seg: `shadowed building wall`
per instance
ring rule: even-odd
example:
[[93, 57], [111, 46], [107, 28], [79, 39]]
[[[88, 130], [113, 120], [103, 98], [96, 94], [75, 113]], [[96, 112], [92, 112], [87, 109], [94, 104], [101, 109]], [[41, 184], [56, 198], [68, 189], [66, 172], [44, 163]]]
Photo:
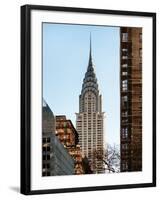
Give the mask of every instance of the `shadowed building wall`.
[[65, 175], [73, 175], [74, 173], [74, 159], [73, 159], [55, 134], [55, 118], [52, 112], [47, 103], [43, 101], [43, 111], [42, 130], [42, 176], [46, 176]]

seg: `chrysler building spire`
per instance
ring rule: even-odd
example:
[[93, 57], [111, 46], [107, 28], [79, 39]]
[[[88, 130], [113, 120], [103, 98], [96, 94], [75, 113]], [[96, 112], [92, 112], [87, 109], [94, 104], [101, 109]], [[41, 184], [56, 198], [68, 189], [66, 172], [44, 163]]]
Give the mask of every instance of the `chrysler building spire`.
[[82, 88], [80, 98], [80, 112], [84, 112], [86, 110], [85, 101], [85, 97], [88, 92], [93, 93], [95, 96], [95, 101], [94, 105], [95, 105], [93, 109], [94, 111], [98, 111], [101, 112], [101, 97], [99, 97], [99, 93], [98, 84], [96, 76], [94, 69], [94, 67], [92, 59], [92, 55], [91, 40], [91, 34], [90, 37], [90, 45], [89, 58], [87, 70], [85, 74], [85, 76], [83, 80]]
[[90, 34], [90, 48], [89, 61], [91, 65], [92, 63], [92, 46], [91, 41], [92, 43], [91, 38], [91, 32]]
[[91, 38], [91, 32], [90, 34], [90, 46], [89, 57], [88, 70], [93, 70], [93, 66], [92, 55], [92, 46], [91, 41], [92, 43]]
[[82, 153], [84, 157], [86, 156], [91, 164], [92, 169], [94, 174], [95, 173], [102, 173], [104, 172], [103, 165], [103, 161], [97, 160], [95, 159], [93, 154], [95, 150], [103, 149], [103, 131], [104, 133], [103, 126], [104, 112], [102, 112], [102, 98], [99, 91], [98, 86], [98, 84], [96, 76], [92, 59], [92, 52], [91, 33], [90, 35], [90, 42], [89, 57], [87, 69], [85, 76], [83, 80], [81, 93], [79, 96], [79, 113], [77, 113], [76, 126], [79, 136], [79, 141], [82, 148]]

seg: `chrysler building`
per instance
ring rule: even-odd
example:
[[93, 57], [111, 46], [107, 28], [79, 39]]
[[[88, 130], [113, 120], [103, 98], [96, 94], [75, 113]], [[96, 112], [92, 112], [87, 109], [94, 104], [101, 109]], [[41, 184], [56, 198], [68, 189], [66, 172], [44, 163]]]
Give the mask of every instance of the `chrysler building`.
[[90, 48], [88, 66], [83, 81], [81, 93], [79, 96], [79, 113], [76, 113], [76, 128], [78, 132], [79, 136], [79, 143], [82, 149], [82, 155], [87, 157], [89, 161], [94, 174], [99, 173], [104, 173], [104, 169], [103, 160], [101, 159], [97, 159], [95, 155], [95, 153], [99, 152], [103, 155], [104, 132], [104, 112], [102, 112], [102, 97], [100, 93], [98, 88], [98, 84], [94, 68], [93, 59], [92, 61], [92, 57], [91, 36], [90, 39]]

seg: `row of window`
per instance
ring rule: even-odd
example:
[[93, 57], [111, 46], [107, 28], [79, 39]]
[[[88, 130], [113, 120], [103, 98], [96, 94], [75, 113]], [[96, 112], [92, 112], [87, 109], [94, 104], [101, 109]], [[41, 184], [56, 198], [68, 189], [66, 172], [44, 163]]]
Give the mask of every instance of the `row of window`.
[[121, 115], [123, 116], [121, 117], [128, 117], [128, 111], [123, 111]]
[[[125, 33], [122, 33], [122, 42], [128, 42], [129, 40], [128, 36], [129, 36], [127, 32], [123, 32]], [[139, 36], [139, 42], [142, 42], [142, 33], [140, 33]]]
[[124, 170], [128, 170], [128, 163], [127, 162], [123, 162], [122, 165], [122, 169]]
[[127, 91], [128, 89], [128, 80], [123, 80], [122, 83], [122, 91]]
[[43, 143], [50, 143], [51, 141], [50, 137], [47, 137], [42, 139]]
[[128, 42], [128, 33], [122, 33], [122, 42]]
[[44, 172], [43, 171], [42, 176], [50, 176], [52, 174], [48, 171]]
[[122, 122], [123, 124], [127, 124], [128, 123], [128, 119], [123, 119]]
[[[125, 63], [120, 66], [124, 69], [126, 69], [130, 66], [126, 63]], [[142, 63], [139, 63], [139, 69], [136, 70], [138, 70], [142, 68]], [[121, 72], [123, 73], [125, 71]], [[133, 65], [132, 67], [134, 67]], [[136, 67], [137, 69], [137, 66]], [[123, 75], [124, 74], [122, 74], [122, 75]]]
[[[122, 60], [125, 60], [129, 58], [128, 55], [122, 55], [121, 59], [122, 57]], [[139, 57], [142, 58], [142, 48], [139, 48]], [[126, 50], [127, 53], [127, 49], [123, 49], [121, 50]]]
[[124, 150], [128, 150], [129, 145], [126, 143], [124, 144], [122, 144], [122, 149]]
[[122, 64], [122, 68], [127, 68], [128, 66], [128, 64], [126, 63], [124, 64]]
[[[122, 80], [122, 91], [127, 91], [128, 89], [128, 80], [126, 79], [124, 80]], [[133, 86], [135, 87], [131, 90], [134, 92], [135, 91], [136, 92], [140, 90], [141, 90], [141, 86], [137, 85], [139, 86]]]
[[122, 133], [122, 139], [127, 139], [128, 137], [128, 133]]
[[50, 163], [43, 163], [43, 169], [49, 169], [50, 167]]
[[50, 150], [50, 146], [43, 146], [43, 152], [47, 152], [45, 151], [49, 152]]
[[128, 100], [128, 96], [126, 95], [124, 96], [122, 96], [122, 100], [123, 102], [127, 102]]
[[50, 160], [51, 157], [50, 154], [47, 154], [43, 155], [43, 160]]
[[127, 76], [128, 74], [127, 70], [126, 72], [125, 70], [123, 73], [122, 71], [122, 76]]

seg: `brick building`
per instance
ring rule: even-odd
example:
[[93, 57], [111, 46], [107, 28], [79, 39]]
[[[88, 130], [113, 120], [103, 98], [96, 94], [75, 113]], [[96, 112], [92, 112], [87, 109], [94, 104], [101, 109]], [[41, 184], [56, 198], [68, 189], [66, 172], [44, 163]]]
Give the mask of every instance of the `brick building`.
[[62, 115], [60, 116], [56, 116], [56, 134], [60, 141], [68, 151], [70, 155], [74, 158], [75, 164], [74, 168], [76, 176], [77, 175], [82, 174], [84, 173], [82, 163], [82, 154], [80, 146], [78, 143], [78, 134], [71, 121], [72, 120], [66, 119], [66, 116]]
[[121, 27], [120, 30], [120, 99], [121, 104], [120, 129], [121, 135], [120, 139], [121, 143], [120, 145], [121, 149], [121, 172], [130, 171], [142, 171], [142, 28], [137, 28]]

